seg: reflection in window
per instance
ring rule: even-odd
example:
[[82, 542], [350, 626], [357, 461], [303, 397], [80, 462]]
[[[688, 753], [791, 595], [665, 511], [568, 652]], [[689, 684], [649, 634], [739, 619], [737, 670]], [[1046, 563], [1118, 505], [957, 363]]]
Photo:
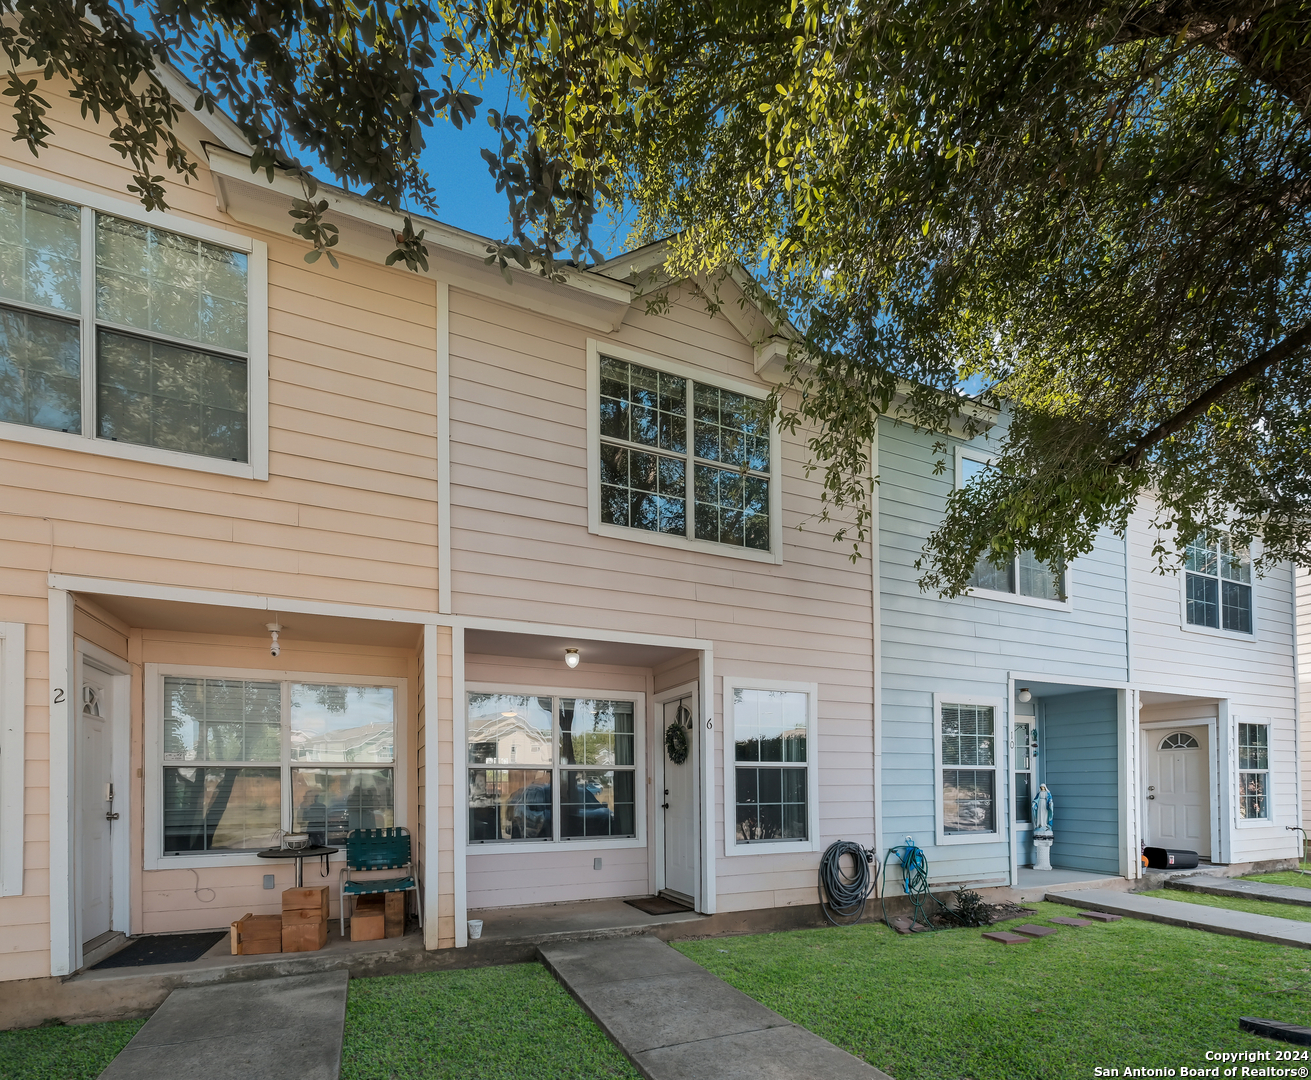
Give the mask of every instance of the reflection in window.
[[[1025, 550], [1010, 558], [1004, 558], [998, 566], [986, 554], [980, 557], [974, 568], [969, 584], [972, 589], [1004, 593], [1059, 602], [1065, 601], [1064, 574], [1059, 566], [1038, 560], [1032, 551]], [[964, 487], [987, 475], [992, 466], [985, 462], [963, 456], [959, 460], [959, 486]]]
[[781, 763], [771, 767], [736, 767], [736, 838], [739, 843], [766, 841], [803, 840], [808, 838], [808, 795], [807, 784], [809, 701], [807, 693], [735, 687], [733, 694], [733, 729], [735, 760], [740, 763]]
[[194, 761], [275, 762], [281, 759], [281, 683], [238, 679], [169, 677], [164, 678], [164, 761], [169, 762]]
[[512, 763], [529, 767], [552, 764], [553, 698], [504, 694], [470, 694], [467, 727], [467, 752], [469, 764], [502, 765]]
[[470, 769], [468, 773], [469, 837], [471, 843], [504, 840], [553, 840], [552, 805], [552, 774], [551, 770], [515, 769]]
[[277, 768], [176, 767], [164, 769], [163, 812], [164, 854], [179, 854], [210, 851], [251, 851], [276, 845], [281, 813], [281, 770]]
[[392, 762], [394, 758], [395, 689], [391, 687], [355, 686], [336, 684], [294, 684], [291, 688], [291, 758], [297, 761]]
[[561, 837], [565, 839], [591, 837], [631, 837], [636, 835], [634, 771], [599, 771], [563, 770], [561, 776]]
[[1250, 553], [1234, 545], [1228, 534], [1214, 530], [1205, 530], [1190, 541], [1185, 551], [1186, 622], [1191, 625], [1227, 630], [1248, 634], [1252, 633], [1252, 598]]
[[1270, 818], [1269, 801], [1269, 724], [1239, 723], [1238, 728], [1238, 768], [1239, 816], [1246, 820]]
[[294, 768], [292, 772], [292, 831], [308, 833], [311, 844], [344, 847], [349, 832], [355, 829], [391, 828], [394, 824], [393, 769], [324, 768], [320, 769]]
[[0, 421], [23, 424], [49, 429], [77, 433], [81, 431], [80, 331], [76, 323], [13, 310], [0, 305]]
[[943, 831], [947, 834], [996, 833], [994, 709], [990, 706], [944, 704], [941, 709], [940, 730], [943, 800]]

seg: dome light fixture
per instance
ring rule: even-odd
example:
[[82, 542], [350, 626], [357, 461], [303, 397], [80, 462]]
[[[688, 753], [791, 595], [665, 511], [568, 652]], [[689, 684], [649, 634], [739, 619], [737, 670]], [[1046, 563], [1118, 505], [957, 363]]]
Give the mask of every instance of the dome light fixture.
[[565, 648], [565, 663], [571, 669], [576, 668], [580, 661], [579, 649], [575, 648]]
[[1019, 690], [1017, 697], [1018, 701], [1022, 703], [1029, 703], [1032, 699], [1032, 695], [1031, 691], [1027, 686]]

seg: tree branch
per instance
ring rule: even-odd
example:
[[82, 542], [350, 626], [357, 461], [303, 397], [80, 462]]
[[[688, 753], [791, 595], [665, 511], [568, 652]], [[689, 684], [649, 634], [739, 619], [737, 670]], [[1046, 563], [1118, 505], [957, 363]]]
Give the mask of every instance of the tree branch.
[[1275, 345], [1261, 353], [1217, 382], [1212, 387], [1189, 404], [1139, 438], [1129, 450], [1112, 460], [1111, 465], [1136, 468], [1143, 454], [1150, 448], [1181, 429], [1225, 395], [1271, 367], [1283, 362], [1311, 342], [1311, 320]]

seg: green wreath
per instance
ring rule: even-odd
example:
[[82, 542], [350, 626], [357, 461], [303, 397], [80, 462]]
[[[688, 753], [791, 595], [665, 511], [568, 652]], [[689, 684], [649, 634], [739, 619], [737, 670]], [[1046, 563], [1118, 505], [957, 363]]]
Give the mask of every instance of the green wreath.
[[689, 743], [686, 730], [680, 723], [669, 724], [665, 731], [665, 747], [669, 760], [676, 765], [680, 765], [686, 761], [689, 753]]

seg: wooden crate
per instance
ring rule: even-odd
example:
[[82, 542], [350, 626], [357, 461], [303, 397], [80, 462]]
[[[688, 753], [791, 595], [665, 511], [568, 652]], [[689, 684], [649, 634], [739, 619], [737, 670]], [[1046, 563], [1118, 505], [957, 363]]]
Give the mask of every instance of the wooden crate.
[[373, 940], [382, 940], [386, 936], [385, 915], [385, 904], [382, 893], [354, 897], [350, 923], [352, 941]]
[[282, 918], [278, 915], [255, 915], [248, 913], [231, 924], [231, 954], [246, 955], [282, 952]]
[[403, 936], [404, 930], [406, 901], [409, 894], [405, 892], [393, 892], [384, 894], [385, 898], [385, 937], [390, 938]]
[[316, 951], [326, 946], [328, 923], [324, 920], [319, 920], [300, 922], [288, 922], [284, 920], [282, 927], [282, 952]]
[[[316, 886], [312, 887], [286, 889], [282, 894], [282, 910], [286, 912], [295, 910], [304, 912], [317, 911], [320, 918], [326, 922], [328, 918], [328, 886]], [[308, 919], [299, 919], [296, 921], [308, 921]]]

